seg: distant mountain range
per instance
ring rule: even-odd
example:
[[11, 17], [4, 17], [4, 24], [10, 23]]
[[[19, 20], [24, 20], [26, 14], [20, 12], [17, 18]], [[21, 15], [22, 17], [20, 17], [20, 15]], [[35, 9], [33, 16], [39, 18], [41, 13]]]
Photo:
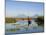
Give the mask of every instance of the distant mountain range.
[[21, 14], [20, 15], [12, 17], [13, 18], [29, 18], [27, 17], [32, 18], [37, 18], [38, 16], [37, 15], [33, 16], [29, 16]]
[[23, 15], [20, 15], [16, 16], [16, 18], [27, 18], [29, 16]]

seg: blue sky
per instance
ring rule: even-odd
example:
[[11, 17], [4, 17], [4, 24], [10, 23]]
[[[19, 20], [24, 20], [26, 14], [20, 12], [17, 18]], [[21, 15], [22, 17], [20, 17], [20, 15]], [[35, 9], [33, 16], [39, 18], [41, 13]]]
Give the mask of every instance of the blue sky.
[[10, 0], [6, 0], [6, 17], [11, 17], [9, 16], [14, 17], [15, 17], [19, 15], [21, 15], [32, 16], [39, 15], [43, 15], [44, 4], [39, 2], [26, 2], [16, 1]]

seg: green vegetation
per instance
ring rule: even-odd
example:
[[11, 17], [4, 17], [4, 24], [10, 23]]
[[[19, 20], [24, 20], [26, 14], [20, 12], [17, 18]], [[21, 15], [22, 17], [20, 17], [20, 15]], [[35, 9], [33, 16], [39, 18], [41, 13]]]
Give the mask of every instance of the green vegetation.
[[39, 17], [35, 20], [38, 24], [39, 25], [45, 26], [44, 25], [44, 16], [37, 16]]
[[16, 23], [16, 22], [15, 18], [5, 18], [5, 23]]

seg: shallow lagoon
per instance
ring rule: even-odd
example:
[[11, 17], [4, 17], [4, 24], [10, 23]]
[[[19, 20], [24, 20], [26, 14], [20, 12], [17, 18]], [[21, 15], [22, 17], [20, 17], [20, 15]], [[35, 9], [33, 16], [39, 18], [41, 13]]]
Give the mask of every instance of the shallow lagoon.
[[26, 21], [19, 21], [15, 23], [10, 24], [12, 23], [6, 23], [5, 27], [6, 26], [5, 30], [6, 28], [6, 34], [17, 34], [28, 33], [35, 33], [44, 32], [44, 28], [42, 26], [38, 26], [36, 22], [33, 20], [32, 19], [30, 26], [28, 28], [28, 22]]

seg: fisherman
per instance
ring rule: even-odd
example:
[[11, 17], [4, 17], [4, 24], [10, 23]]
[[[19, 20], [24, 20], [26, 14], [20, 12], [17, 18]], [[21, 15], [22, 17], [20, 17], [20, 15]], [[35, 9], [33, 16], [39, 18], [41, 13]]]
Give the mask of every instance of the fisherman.
[[31, 22], [28, 16], [28, 27], [31, 23]]

